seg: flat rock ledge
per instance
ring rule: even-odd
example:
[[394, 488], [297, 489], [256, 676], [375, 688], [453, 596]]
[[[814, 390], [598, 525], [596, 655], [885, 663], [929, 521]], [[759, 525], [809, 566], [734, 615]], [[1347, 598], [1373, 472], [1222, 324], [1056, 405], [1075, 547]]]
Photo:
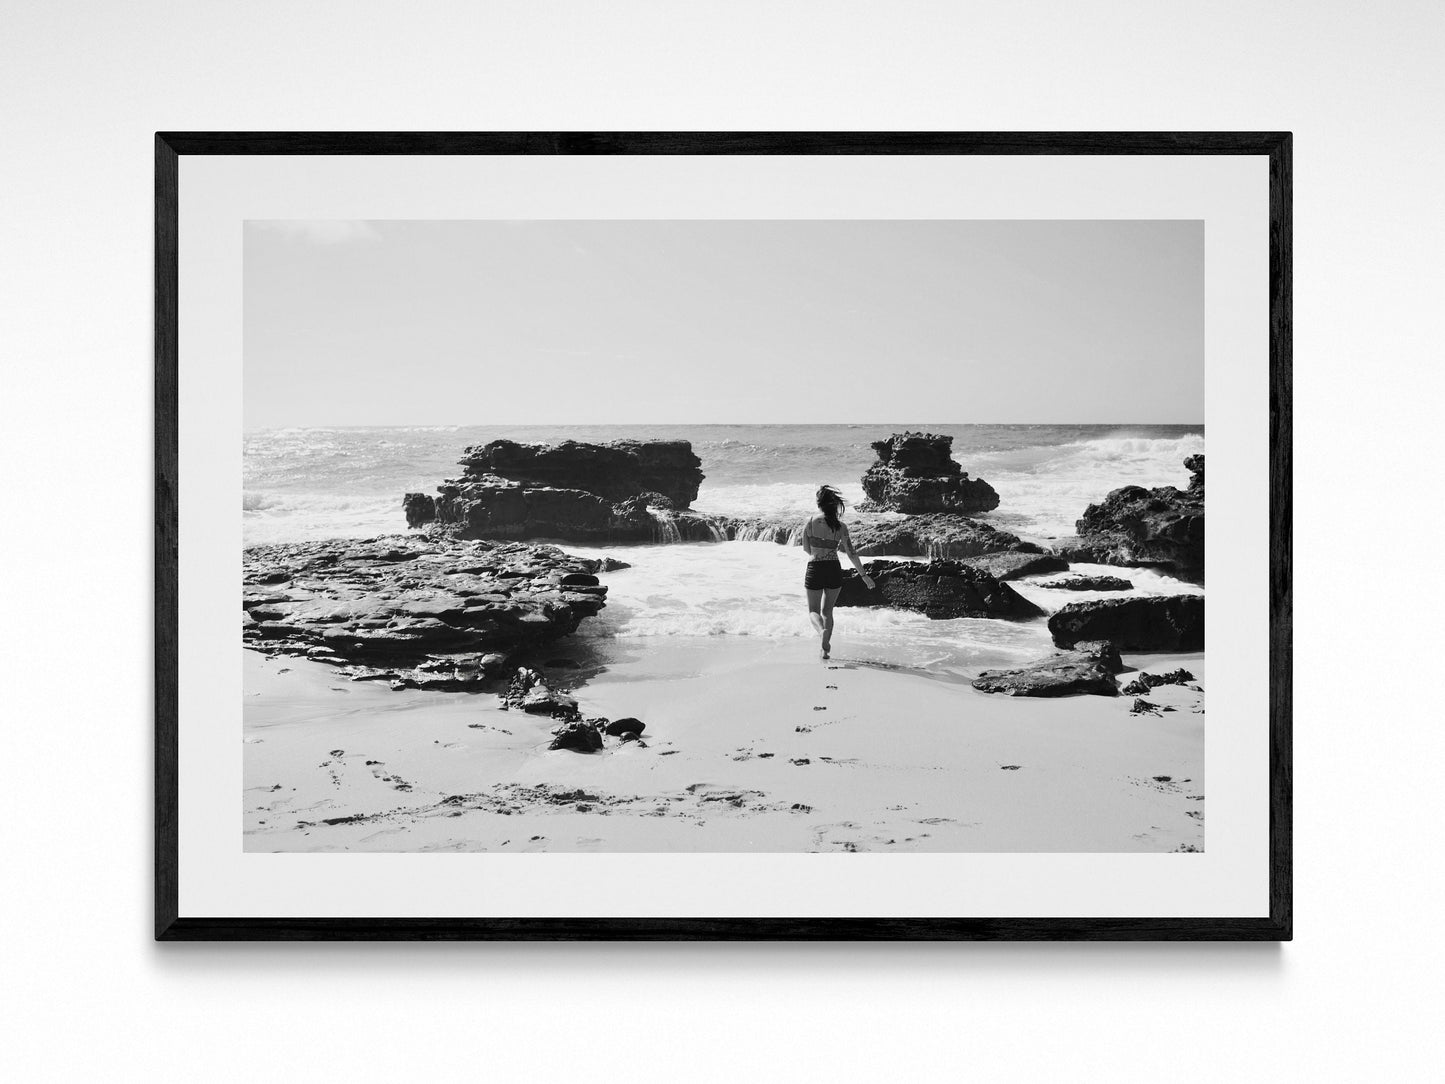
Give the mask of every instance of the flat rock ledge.
[[952, 436], [905, 432], [871, 444], [879, 459], [863, 475], [862, 484], [870, 509], [918, 513], [946, 512], [959, 513], [987, 512], [998, 507], [998, 493], [983, 479], [972, 479], [951, 456]]
[[1205, 600], [1202, 594], [1167, 596], [1141, 596], [1083, 601], [1068, 604], [1050, 616], [1048, 626], [1055, 645], [1070, 649], [1081, 641], [1110, 640], [1122, 651], [1191, 651], [1204, 649], [1205, 623]]
[[250, 547], [243, 554], [243, 644], [268, 653], [302, 657], [335, 666], [352, 679], [386, 680], [393, 688], [475, 689], [506, 673], [511, 656], [572, 633], [583, 619], [603, 609], [607, 590], [594, 575], [607, 561], [570, 556], [556, 547], [401, 535], [365, 540], [340, 540]]
[[923, 563], [877, 560], [864, 563], [864, 568], [875, 581], [875, 589], [869, 590], [854, 570], [845, 570], [836, 606], [888, 606], [916, 611], [932, 618], [985, 617], [1024, 619], [1039, 616], [1043, 611], [993, 574], [963, 562], [953, 561], [934, 561]]
[[1017, 669], [983, 671], [972, 683], [974, 688], [984, 692], [1027, 697], [1056, 697], [1088, 694], [1093, 695], [1118, 696], [1119, 690], [1115, 676], [1123, 667], [1117, 649], [1110, 641], [1087, 641], [1078, 643], [1073, 650], [1057, 652]]

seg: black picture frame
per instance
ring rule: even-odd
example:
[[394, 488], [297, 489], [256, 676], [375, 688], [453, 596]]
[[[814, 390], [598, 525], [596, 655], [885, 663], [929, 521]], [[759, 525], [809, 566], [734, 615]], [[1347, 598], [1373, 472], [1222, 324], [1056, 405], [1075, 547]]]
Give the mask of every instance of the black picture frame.
[[[1287, 132], [785, 132], [197, 133], [163, 132], [155, 135], [155, 718], [154, 932], [156, 940], [584, 940], [653, 941], [1040, 940], [1283, 941], [1292, 939], [1292, 447], [1291, 443], [1292, 135]], [[493, 155], [501, 154], [599, 155], [1267, 155], [1269, 168], [1269, 813], [1269, 915], [1256, 917], [1057, 918], [896, 917], [844, 918], [375, 918], [195, 917], [179, 915], [178, 784], [178, 348], [178, 168], [181, 155]]]

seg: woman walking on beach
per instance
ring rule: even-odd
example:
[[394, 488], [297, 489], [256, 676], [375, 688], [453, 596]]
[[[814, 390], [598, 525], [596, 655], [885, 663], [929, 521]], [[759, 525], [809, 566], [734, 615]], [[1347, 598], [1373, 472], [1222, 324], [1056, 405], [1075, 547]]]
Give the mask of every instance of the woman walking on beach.
[[825, 484], [817, 491], [816, 502], [821, 514], [810, 518], [804, 527], [802, 545], [807, 561], [805, 585], [810, 621], [821, 636], [822, 658], [829, 658], [834, 621], [834, 605], [842, 584], [842, 570], [837, 553], [845, 553], [869, 590], [875, 587], [874, 581], [864, 571], [855, 552], [846, 527], [839, 518], [845, 504], [839, 491]]

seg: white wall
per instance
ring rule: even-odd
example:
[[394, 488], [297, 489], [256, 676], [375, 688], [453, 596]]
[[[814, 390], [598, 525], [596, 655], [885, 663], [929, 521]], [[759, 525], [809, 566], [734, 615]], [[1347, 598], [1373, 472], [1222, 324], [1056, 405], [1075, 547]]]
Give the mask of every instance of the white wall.
[[[3, 1067], [16, 1080], [153, 1075], [162, 1079], [419, 1079], [443, 1070], [500, 1079], [659, 1077], [682, 1079], [973, 1078], [1406, 1079], [1438, 1071], [1441, 725], [1426, 698], [1441, 655], [1431, 645], [1441, 499], [1430, 447], [1440, 400], [1442, 7], [1436, 3], [622, 3], [9, 3], [0, 24], [0, 261], [4, 547], [3, 837]], [[1297, 941], [1271, 946], [157, 946], [150, 941], [150, 352], [152, 141], [154, 129], [512, 129], [1292, 129], [1296, 134]]]

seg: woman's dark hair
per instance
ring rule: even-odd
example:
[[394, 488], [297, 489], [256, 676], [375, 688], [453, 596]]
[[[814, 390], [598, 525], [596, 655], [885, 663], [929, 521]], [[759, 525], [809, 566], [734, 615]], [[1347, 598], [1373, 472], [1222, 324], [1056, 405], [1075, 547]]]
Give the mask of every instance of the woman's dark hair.
[[834, 531], [838, 531], [841, 526], [838, 516], [839, 512], [845, 507], [845, 503], [839, 491], [830, 485], [823, 485], [817, 492], [816, 498], [817, 506], [823, 514], [828, 527]]

